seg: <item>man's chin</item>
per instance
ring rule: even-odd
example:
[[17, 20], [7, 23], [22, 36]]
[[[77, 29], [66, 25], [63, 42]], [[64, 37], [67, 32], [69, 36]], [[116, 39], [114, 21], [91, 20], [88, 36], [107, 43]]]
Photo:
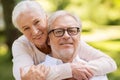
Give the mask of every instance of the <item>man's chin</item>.
[[72, 56], [74, 54], [74, 50], [72, 49], [63, 49], [61, 50], [61, 54], [63, 54], [65, 56]]

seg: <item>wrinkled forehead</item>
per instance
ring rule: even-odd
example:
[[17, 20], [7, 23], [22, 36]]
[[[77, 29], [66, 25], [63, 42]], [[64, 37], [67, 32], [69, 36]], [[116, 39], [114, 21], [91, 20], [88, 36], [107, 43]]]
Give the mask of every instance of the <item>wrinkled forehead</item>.
[[36, 14], [39, 14], [41, 16], [45, 16], [45, 13], [41, 10], [42, 9], [38, 7], [34, 7], [28, 6], [20, 12], [18, 16], [21, 14], [28, 14], [29, 16], [29, 12], [30, 13], [34, 14], [32, 13]]
[[57, 18], [53, 21], [52, 26], [53, 27], [73, 27], [71, 26], [75, 27], [78, 26], [79, 28], [79, 23], [78, 22], [73, 16], [69, 15], [64, 15], [60, 16], [56, 17]]
[[29, 19], [34, 18], [41, 18], [39, 19], [44, 20], [46, 18], [46, 14], [42, 11], [41, 10], [39, 7], [35, 7], [37, 8], [29, 6], [27, 8], [20, 12], [18, 16], [17, 17], [17, 21], [20, 21], [18, 20], [24, 18], [28, 19], [31, 18]]
[[46, 19], [45, 15], [41, 13], [42, 12], [37, 9], [26, 9], [26, 10], [20, 13], [16, 20], [17, 23], [19, 27], [27, 25], [33, 24], [34, 21], [37, 20], [41, 21], [41, 23], [45, 21], [46, 21]]
[[22, 15], [23, 16], [30, 16], [32, 14], [39, 16], [37, 15], [41, 16], [45, 16], [44, 15], [39, 9], [35, 9], [31, 8], [32, 9], [27, 9], [23, 11], [21, 11], [19, 15], [18, 16], [18, 17]]

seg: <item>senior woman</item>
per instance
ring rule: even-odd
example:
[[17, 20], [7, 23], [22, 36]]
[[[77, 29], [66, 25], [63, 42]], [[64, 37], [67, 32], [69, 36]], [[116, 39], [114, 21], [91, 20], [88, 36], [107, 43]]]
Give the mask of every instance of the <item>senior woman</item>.
[[[47, 16], [44, 11], [37, 2], [33, 1], [23, 1], [17, 4], [13, 11], [12, 20], [16, 28], [24, 34], [18, 38], [18, 39], [14, 41], [12, 48], [13, 60], [13, 73], [16, 80], [45, 80], [43, 79], [52, 80], [58, 80], [74, 77], [79, 80], [80, 80], [79, 75], [79, 65], [70, 63], [67, 63], [55, 66], [47, 67], [46, 67], [42, 65], [41, 67], [40, 63], [44, 62], [46, 55], [47, 54], [51, 52], [51, 50], [49, 46], [47, 44]], [[89, 69], [91, 71], [96, 75], [105, 74], [109, 72], [113, 71], [116, 69], [116, 65], [114, 61], [109, 57], [105, 55], [103, 55], [101, 56], [97, 56], [98, 59], [96, 61], [93, 57], [94, 60], [89, 63], [90, 66]], [[95, 55], [100, 53], [101, 54], [101, 52], [91, 47], [85, 43], [84, 42], [80, 44], [82, 48], [79, 50], [81, 50], [83, 54], [91, 54], [91, 56], [95, 56]], [[100, 65], [103, 65], [103, 63], [105, 64], [104, 67], [100, 68]], [[20, 69], [24, 69], [21, 71], [22, 74], [20, 78], [20, 70]], [[80, 55], [83, 56], [80, 58], [84, 58], [84, 56]], [[91, 60], [89, 57], [88, 60]], [[85, 71], [84, 74], [87, 74]], [[96, 68], [99, 67], [100, 69]], [[99, 63], [99, 64], [97, 63], [98, 61]], [[80, 63], [82, 63], [81, 61]], [[99, 62], [100, 61], [102, 62]], [[24, 73], [23, 71], [24, 70]]]

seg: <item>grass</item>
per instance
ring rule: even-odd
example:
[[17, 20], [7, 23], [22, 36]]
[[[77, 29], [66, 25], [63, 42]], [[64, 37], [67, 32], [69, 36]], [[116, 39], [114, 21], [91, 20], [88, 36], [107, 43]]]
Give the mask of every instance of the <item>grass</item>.
[[12, 75], [12, 62], [10, 58], [10, 53], [8, 53], [8, 54], [0, 56], [0, 80], [14, 80], [13, 76]]

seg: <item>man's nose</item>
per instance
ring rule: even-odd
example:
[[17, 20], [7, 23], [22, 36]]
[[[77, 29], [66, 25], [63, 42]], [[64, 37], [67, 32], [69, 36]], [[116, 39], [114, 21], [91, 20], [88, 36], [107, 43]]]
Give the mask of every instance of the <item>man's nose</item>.
[[32, 34], [35, 35], [37, 34], [39, 30], [34, 26], [32, 26]]
[[66, 40], [67, 39], [71, 37], [70, 36], [66, 30], [63, 36]]

